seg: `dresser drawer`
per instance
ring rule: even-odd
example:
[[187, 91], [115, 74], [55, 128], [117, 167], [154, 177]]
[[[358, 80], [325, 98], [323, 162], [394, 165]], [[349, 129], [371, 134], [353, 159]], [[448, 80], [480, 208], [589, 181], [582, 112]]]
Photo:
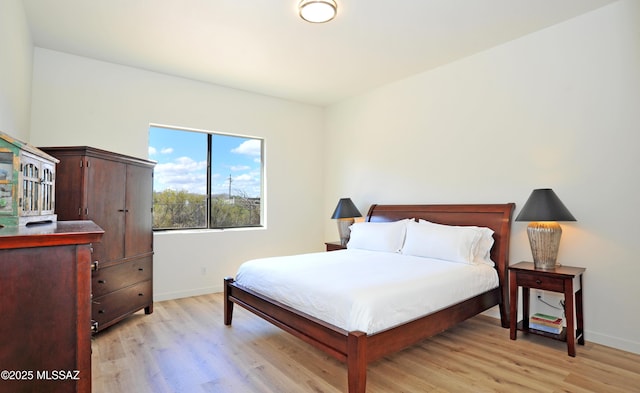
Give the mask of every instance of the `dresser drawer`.
[[146, 307], [152, 303], [152, 281], [149, 280], [121, 289], [98, 298], [94, 297], [92, 307], [92, 319], [98, 322], [98, 328], [100, 329], [101, 325]]
[[560, 292], [564, 292], [564, 281], [562, 278], [546, 277], [536, 273], [532, 274], [525, 272], [517, 272], [517, 284], [520, 286], [539, 289]]
[[152, 256], [149, 256], [128, 262], [104, 268], [99, 269], [93, 272], [92, 277], [92, 292], [94, 298], [100, 297], [109, 293], [129, 286], [142, 281], [150, 280], [152, 277]]

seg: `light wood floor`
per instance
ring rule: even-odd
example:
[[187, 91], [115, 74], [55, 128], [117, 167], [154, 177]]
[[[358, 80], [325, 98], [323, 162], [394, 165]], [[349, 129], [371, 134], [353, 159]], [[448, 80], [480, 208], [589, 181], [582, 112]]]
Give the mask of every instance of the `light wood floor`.
[[[222, 294], [215, 294], [155, 303], [152, 315], [137, 314], [97, 335], [93, 342], [93, 392], [100, 393], [248, 392], [253, 393], [268, 392], [281, 393], [324, 392], [329, 393], [346, 392], [346, 366], [248, 312], [236, 306], [232, 327], [223, 326]], [[524, 337], [520, 331], [517, 342], [510, 340], [508, 329], [501, 329], [497, 320], [483, 316], [477, 316], [437, 336], [368, 365], [367, 392], [577, 392], [640, 392], [640, 356], [591, 343], [577, 347], [577, 358], [568, 357], [564, 343], [537, 336]]]

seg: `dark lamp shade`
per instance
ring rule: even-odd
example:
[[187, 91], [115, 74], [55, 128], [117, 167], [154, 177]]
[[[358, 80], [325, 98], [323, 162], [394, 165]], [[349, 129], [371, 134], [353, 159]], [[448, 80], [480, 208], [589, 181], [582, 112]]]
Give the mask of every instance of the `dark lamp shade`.
[[347, 218], [360, 217], [362, 216], [350, 198], [341, 198], [339, 201], [331, 218], [334, 219]]
[[514, 221], [577, 221], [557, 196], [552, 189], [534, 189], [520, 212]]

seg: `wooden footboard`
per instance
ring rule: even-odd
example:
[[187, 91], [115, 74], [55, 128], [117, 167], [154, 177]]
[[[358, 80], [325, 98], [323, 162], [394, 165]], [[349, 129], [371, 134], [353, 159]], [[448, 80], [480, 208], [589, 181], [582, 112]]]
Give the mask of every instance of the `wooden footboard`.
[[471, 317], [500, 303], [500, 292], [498, 288], [427, 316], [372, 335], [357, 331], [349, 332], [329, 324], [247, 289], [241, 287], [235, 283], [233, 278], [224, 278], [225, 325], [231, 325], [234, 302], [239, 305], [337, 359], [347, 363], [348, 393], [364, 393], [366, 389], [366, 369], [368, 363], [403, 349], [441, 332]]

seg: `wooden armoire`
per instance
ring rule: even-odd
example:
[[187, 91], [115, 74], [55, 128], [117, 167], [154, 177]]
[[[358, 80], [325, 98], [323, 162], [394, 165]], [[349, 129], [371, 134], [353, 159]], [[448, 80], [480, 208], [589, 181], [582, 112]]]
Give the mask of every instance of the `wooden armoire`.
[[56, 211], [59, 220], [91, 220], [105, 230], [101, 243], [94, 246], [92, 280], [92, 318], [97, 324], [97, 332], [142, 309], [149, 315], [153, 310], [153, 247], [152, 214], [153, 172], [154, 162], [90, 147], [78, 146], [74, 147], [45, 147], [40, 149], [58, 159], [56, 186]]

